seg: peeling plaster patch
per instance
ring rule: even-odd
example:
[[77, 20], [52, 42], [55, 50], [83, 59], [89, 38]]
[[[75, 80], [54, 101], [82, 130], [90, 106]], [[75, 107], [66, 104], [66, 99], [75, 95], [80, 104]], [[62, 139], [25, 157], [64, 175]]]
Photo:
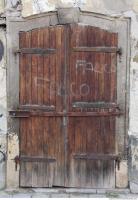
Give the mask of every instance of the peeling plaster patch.
[[12, 17], [10, 16], [16, 17], [20, 17], [21, 16], [22, 4], [22, 0], [10, 0], [6, 1], [6, 15]]
[[129, 0], [118, 0], [114, 1], [108, 0], [103, 0], [104, 6], [106, 9], [107, 10], [114, 11], [112, 12], [120, 13], [131, 9], [132, 7], [132, 2]]
[[33, 0], [33, 14], [41, 13], [42, 12], [46, 12], [50, 11], [55, 10], [55, 5], [49, 3], [48, 0]]
[[131, 9], [132, 7], [132, 2], [129, 0], [118, 0], [114, 1], [108, 0], [87, 0], [84, 6], [82, 5], [81, 4], [81, 9], [86, 11], [90, 11], [98, 13], [106, 14], [110, 14], [121, 15], [123, 14], [121, 13]]
[[131, 75], [130, 90], [130, 131], [132, 131], [134, 133], [138, 133], [138, 63], [133, 63], [133, 69], [131, 69]]
[[4, 12], [5, 0], [0, 0], [0, 13], [3, 13]]
[[6, 135], [0, 134], [0, 150], [4, 152], [5, 153], [6, 153], [7, 147]]
[[132, 192], [134, 192], [134, 190], [138, 192], [138, 138], [134, 136], [131, 136], [130, 140], [131, 138], [131, 164], [130, 179], [130, 187]]
[[132, 0], [133, 4], [133, 10], [136, 12], [138, 12], [138, 0]]
[[81, 10], [94, 12], [107, 14], [108, 12], [105, 7], [103, 0], [102, 1], [100, 0], [95, 0], [97, 1], [93, 0], [87, 0], [85, 4], [83, 5], [81, 5]]
[[33, 14], [33, 8], [32, 4], [33, 6], [32, 0], [22, 0], [22, 7], [23, 5], [22, 13], [23, 17], [26, 17]]
[[[23, 8], [22, 13], [23, 17], [26, 17], [34, 14], [38, 14], [44, 12], [52, 11], [55, 10], [55, 4], [50, 3], [50, 1], [46, 0], [22, 0], [22, 4]], [[56, 1], [55, 2], [56, 4]]]
[[134, 62], [138, 63], [138, 55], [137, 55], [133, 58], [133, 62]]
[[81, 7], [82, 5], [86, 4], [86, 1], [88, 0], [61, 0], [61, 1], [63, 4], [77, 7]]
[[[4, 154], [0, 153], [0, 187], [1, 189], [5, 187], [5, 183], [6, 173], [6, 164], [4, 160], [3, 162], [3, 155]], [[7, 146], [6, 135], [0, 134], [0, 151], [1, 151], [6, 155]]]
[[9, 0], [11, 1], [7, 1], [7, 9], [11, 10], [15, 9], [13, 10], [17, 9], [17, 10], [21, 8], [21, 0]]
[[130, 17], [131, 19], [131, 37], [133, 38], [137, 38], [138, 40], [138, 24], [137, 17], [134, 11], [130, 10], [128, 11], [127, 11], [123, 13], [125, 17]]
[[[0, 134], [6, 134], [7, 132], [7, 111], [6, 94], [6, 63], [5, 54], [2, 58], [2, 60], [0, 62], [0, 117], [1, 115], [0, 120]], [[1, 30], [0, 28], [0, 39], [3, 43], [5, 49], [5, 33], [2, 28]]]

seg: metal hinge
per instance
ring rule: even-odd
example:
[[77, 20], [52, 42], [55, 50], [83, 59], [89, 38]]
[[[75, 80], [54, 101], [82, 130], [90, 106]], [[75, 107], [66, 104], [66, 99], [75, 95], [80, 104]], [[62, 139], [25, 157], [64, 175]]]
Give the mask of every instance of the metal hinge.
[[120, 48], [117, 50], [117, 54], [119, 55], [119, 60], [121, 63], [122, 52], [122, 48]]

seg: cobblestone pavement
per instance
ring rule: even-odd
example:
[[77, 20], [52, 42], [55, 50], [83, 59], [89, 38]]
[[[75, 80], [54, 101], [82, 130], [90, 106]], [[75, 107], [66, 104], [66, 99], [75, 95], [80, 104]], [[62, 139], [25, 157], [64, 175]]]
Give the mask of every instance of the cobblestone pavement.
[[123, 190], [119, 189], [113, 190], [106, 190], [100, 189], [102, 190], [90, 189], [66, 189], [62, 188], [58, 189], [54, 188], [56, 189], [15, 189], [17, 190], [8, 189], [0, 191], [0, 198], [95, 198], [100, 199], [98, 198], [116, 199], [126, 199], [124, 200], [131, 199], [138, 199], [138, 194], [131, 194], [129, 190], [127, 189]]

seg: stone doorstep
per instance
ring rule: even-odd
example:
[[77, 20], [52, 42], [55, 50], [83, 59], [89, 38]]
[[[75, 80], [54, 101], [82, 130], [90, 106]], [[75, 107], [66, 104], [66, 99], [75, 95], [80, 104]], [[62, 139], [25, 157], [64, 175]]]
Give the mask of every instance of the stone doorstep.
[[123, 194], [127, 194], [131, 193], [130, 190], [131, 189], [126, 189], [128, 188], [124, 189], [99, 189], [95, 190], [97, 191], [97, 194], [101, 194], [112, 193]]
[[87, 189], [79, 188], [81, 189], [77, 188], [29, 188], [31, 189], [25, 188], [20, 188], [15, 190], [13, 189], [6, 189], [5, 192], [10, 195], [19, 194], [27, 194], [25, 193], [30, 194], [28, 193], [33, 194], [43, 194], [47, 195], [52, 194], [129, 194], [131, 193], [129, 189]]

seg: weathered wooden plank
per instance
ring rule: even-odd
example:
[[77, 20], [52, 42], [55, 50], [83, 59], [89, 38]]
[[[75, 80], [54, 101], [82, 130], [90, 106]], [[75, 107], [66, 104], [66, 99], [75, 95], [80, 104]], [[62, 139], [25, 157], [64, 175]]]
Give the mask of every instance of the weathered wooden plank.
[[[36, 55], [32, 55], [32, 81], [31, 79], [32, 86], [31, 91], [30, 91], [32, 95], [32, 104], [38, 104], [38, 56]], [[32, 38], [31, 45], [33, 47], [37, 47], [38, 45], [38, 30], [33, 30], [31, 34], [32, 34]]]
[[[50, 105], [55, 105], [56, 103], [56, 54], [54, 55], [50, 55], [49, 58], [49, 65], [50, 81]], [[49, 37], [50, 47], [52, 48], [56, 48], [56, 31], [54, 27], [50, 27], [49, 29], [49, 33], [50, 39]]]
[[98, 117], [106, 116], [104, 117], [108, 116], [106, 117], [113, 116], [119, 116], [124, 114], [124, 113], [120, 111], [114, 112], [116, 111], [112, 111], [108, 112], [110, 111], [94, 112], [66, 112], [68, 113], [60, 112], [53, 112], [37, 111], [38, 110], [34, 111], [23, 110], [17, 111], [19, 110], [15, 111], [17, 110], [14, 111], [10, 111], [10, 116], [15, 118], [18, 117], [22, 117], [39, 116], [47, 116], [51, 117], [55, 116], [59, 117], [58, 116], [68, 117], [66, 116], [73, 117], [87, 117], [94, 116], [92, 117], [100, 116]]
[[[50, 65], [50, 60], [49, 56], [45, 57], [44, 58], [44, 78], [43, 82], [44, 92], [44, 104], [46, 105], [50, 105], [50, 71], [49, 67], [50, 69], [49, 63]], [[49, 33], [49, 29], [48, 27], [44, 29], [44, 46], [45, 48], [49, 48], [50, 46], [50, 38]]]

